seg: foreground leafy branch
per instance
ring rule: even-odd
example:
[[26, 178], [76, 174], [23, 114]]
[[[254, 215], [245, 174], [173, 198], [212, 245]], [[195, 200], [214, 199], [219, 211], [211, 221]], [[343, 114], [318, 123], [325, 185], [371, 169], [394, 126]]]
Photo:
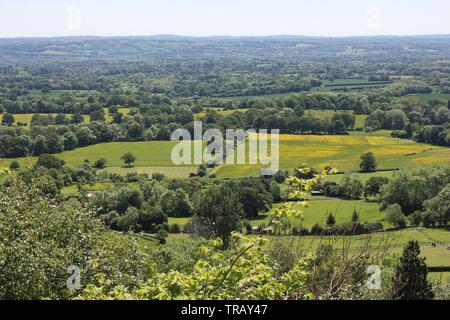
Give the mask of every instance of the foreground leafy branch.
[[150, 299], [154, 300], [169, 299], [223, 299], [227, 300], [236, 299], [311, 299], [312, 295], [306, 290], [306, 284], [309, 274], [309, 269], [315, 258], [314, 254], [306, 255], [299, 259], [293, 268], [281, 276], [277, 276], [269, 263], [269, 258], [264, 249], [266, 241], [264, 234], [270, 232], [272, 226], [277, 224], [283, 218], [301, 218], [301, 209], [308, 206], [305, 193], [311, 190], [327, 175], [335, 170], [327, 170], [309, 180], [293, 177], [288, 180], [290, 187], [289, 198], [297, 201], [283, 203], [280, 208], [275, 210], [267, 227], [258, 237], [248, 237], [236, 232], [232, 234], [231, 249], [226, 251], [222, 250], [223, 245], [221, 240], [213, 240], [200, 247], [200, 257], [191, 272], [170, 271], [166, 273], [159, 273], [154, 269], [148, 280], [133, 291], [122, 286], [109, 290], [109, 282], [100, 276], [96, 285], [90, 284], [78, 298], [83, 299]]

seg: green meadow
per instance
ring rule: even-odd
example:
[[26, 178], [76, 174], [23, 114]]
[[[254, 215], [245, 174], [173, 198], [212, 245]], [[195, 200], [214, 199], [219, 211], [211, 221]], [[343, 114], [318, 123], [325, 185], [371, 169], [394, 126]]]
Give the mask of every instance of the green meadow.
[[[360, 217], [361, 222], [380, 222], [384, 220], [384, 213], [380, 212], [378, 204], [371, 202], [366, 202], [362, 200], [358, 200], [323, 199], [319, 200], [310, 200], [310, 207], [302, 209], [303, 212], [302, 225], [309, 229], [317, 223], [324, 224], [326, 223], [327, 216], [331, 213], [333, 214], [336, 220], [336, 224], [346, 223], [351, 221], [353, 212], [356, 210]], [[263, 214], [255, 218], [249, 219], [250, 223], [254, 226], [258, 226], [269, 222], [270, 218], [268, 214]], [[182, 226], [186, 225], [190, 220], [190, 218], [177, 218], [171, 217], [169, 220], [169, 224], [178, 224]], [[278, 208], [281, 204], [275, 204], [274, 209]]]
[[[361, 174], [363, 173], [356, 173], [363, 183], [367, 181], [372, 177], [381, 177], [392, 178], [392, 177], [395, 173], [395, 171], [378, 171], [380, 172], [367, 173]], [[345, 176], [345, 174], [338, 174], [336, 175], [332, 175], [327, 177], [328, 180], [333, 181], [339, 184]]]
[[[398, 168], [427, 166], [435, 164], [448, 164], [450, 157], [450, 148], [434, 146], [416, 143], [412, 141], [379, 136], [322, 136], [300, 135], [280, 135], [280, 168], [292, 170], [305, 162], [316, 168], [323, 168], [329, 164], [341, 171], [359, 169], [360, 157], [365, 152], [373, 152], [377, 159], [379, 168]], [[69, 165], [74, 166], [81, 163], [86, 159], [93, 163], [100, 158], [106, 158], [108, 170], [113, 170], [126, 173], [134, 170], [125, 168], [120, 157], [127, 152], [133, 153], [137, 158], [135, 165], [139, 171], [150, 173], [169, 167], [178, 167], [171, 161], [171, 153], [173, 148], [179, 142], [163, 141], [147, 141], [143, 142], [119, 142], [99, 144], [61, 153], [56, 156], [63, 160]], [[224, 164], [211, 171], [221, 177], [233, 177], [256, 176], [260, 174], [261, 165], [228, 165]], [[0, 167], [8, 167], [12, 160], [16, 160], [23, 166], [36, 161], [36, 157], [8, 159], [0, 159]], [[193, 169], [196, 165], [184, 165], [180, 167], [191, 167], [182, 172], [183, 176]], [[174, 177], [178, 177], [180, 173], [174, 173]]]
[[[137, 158], [135, 165], [137, 167], [145, 167], [152, 166], [161, 167], [172, 166], [171, 155], [172, 149], [178, 142], [164, 141], [148, 141], [144, 142], [117, 142], [93, 145], [55, 155], [66, 162], [66, 164], [73, 166], [80, 164], [86, 159], [93, 163], [100, 158], [106, 158], [108, 167], [122, 167], [124, 164], [120, 157], [127, 152], [133, 153]], [[21, 158], [15, 159], [22, 165], [29, 163], [34, 163], [37, 159], [35, 156], [28, 158]], [[0, 167], [6, 167], [14, 159], [4, 159], [0, 161]]]
[[195, 173], [197, 171], [197, 167], [172, 166], [149, 166], [145, 167], [133, 167], [129, 168], [125, 167], [110, 167], [103, 170], [110, 173], [114, 173], [122, 175], [127, 175], [125, 174], [132, 173], [147, 174], [150, 176], [154, 173], [160, 173], [164, 174], [168, 178], [174, 179], [181, 178], [188, 178], [191, 173]]
[[[430, 267], [447, 267], [450, 260], [450, 252], [447, 248], [450, 242], [450, 231], [447, 229], [435, 229], [409, 228], [404, 230], [379, 232], [371, 235], [363, 235], [350, 237], [336, 236], [328, 236], [324, 237], [314, 236], [277, 236], [265, 237], [268, 239], [267, 248], [274, 241], [280, 240], [287, 241], [294, 247], [302, 248], [307, 251], [311, 251], [321, 245], [330, 245], [337, 250], [341, 250], [348, 247], [351, 254], [359, 249], [364, 248], [369, 244], [368, 250], [377, 250], [384, 248], [391, 254], [400, 256], [404, 247], [410, 240], [417, 240], [421, 247], [421, 255], [426, 258], [427, 265]], [[153, 239], [139, 237], [138, 244], [150, 252], [159, 246]], [[434, 279], [448, 281], [449, 272], [434, 272], [429, 275]], [[185, 239], [192, 236], [187, 234], [170, 234], [168, 240], [169, 242], [174, 240]], [[438, 245], [433, 248], [433, 244]]]
[[208, 110], [213, 110], [217, 112], [221, 115], [223, 116], [227, 116], [235, 112], [240, 112], [244, 113], [248, 111], [249, 109], [242, 108], [240, 109], [231, 109], [231, 110], [220, 108], [216, 108], [210, 107], [212, 108], [207, 108], [202, 112], [194, 115], [196, 120], [202, 119], [205, 115], [206, 116]]
[[[388, 231], [376, 233], [372, 235], [366, 235], [350, 237], [319, 237], [315, 236], [297, 237], [291, 237], [293, 242], [298, 242], [310, 248], [315, 248], [321, 244], [328, 244], [337, 249], [341, 249], [348, 244], [350, 251], [354, 251], [362, 247], [370, 238], [371, 251], [379, 247], [387, 246], [388, 251], [392, 254], [401, 255], [404, 246], [411, 240], [417, 240], [421, 247], [421, 252], [422, 256], [426, 257], [428, 267], [447, 267], [450, 260], [450, 252], [447, 248], [450, 241], [450, 232], [445, 229], [435, 229], [409, 228], [404, 230], [394, 231]], [[434, 242], [437, 246], [433, 247]]]
[[[311, 114], [316, 117], [320, 119], [330, 119], [332, 118], [334, 114], [348, 113], [352, 114], [352, 111], [336, 110], [338, 111], [330, 110], [308, 110], [307, 109], [306, 114]], [[367, 115], [355, 115], [355, 128], [363, 128], [365, 124], [365, 121], [367, 117]]]
[[[373, 152], [377, 159], [379, 168], [388, 169], [426, 166], [437, 164], [448, 164], [450, 157], [450, 148], [440, 147], [417, 143], [412, 141], [380, 136], [322, 136], [300, 135], [280, 135], [280, 168], [290, 170], [304, 163], [319, 169], [329, 165], [341, 171], [350, 170], [359, 170], [360, 156], [367, 152]], [[256, 176], [260, 174], [261, 165], [245, 165], [224, 165], [213, 170], [219, 177], [229, 177]]]
[[[303, 213], [303, 218], [302, 222], [303, 226], [309, 229], [317, 223], [326, 224], [326, 219], [331, 212], [336, 220], [336, 224], [340, 224], [348, 222], [351, 222], [352, 216], [354, 211], [358, 212], [361, 222], [376, 222], [384, 220], [384, 213], [380, 212], [378, 204], [371, 202], [366, 202], [362, 200], [356, 200], [326, 199], [316, 200], [312, 199], [309, 201], [310, 207], [302, 209]], [[259, 225], [260, 221], [258, 219], [251, 222], [254, 225]], [[274, 208], [279, 207], [276, 204]], [[267, 221], [267, 218], [263, 219]]]
[[[25, 123], [26, 123], [29, 128], [31, 121], [34, 114], [32, 113], [28, 113], [26, 114], [13, 114], [15, 120], [15, 124], [20, 123], [18, 122]], [[105, 121], [108, 122], [112, 122], [113, 118], [113, 116], [109, 114], [108, 109], [104, 107]], [[118, 108], [118, 111], [123, 114], [126, 115], [130, 112], [130, 108]], [[89, 123], [91, 118], [87, 115], [83, 115], [84, 121], [84, 123]], [[73, 115], [71, 114], [66, 114], [66, 119], [71, 119]], [[51, 114], [43, 114], [46, 115], [50, 115], [55, 116], [58, 114], [53, 113]], [[3, 114], [0, 114], [0, 123], [3, 118]]]

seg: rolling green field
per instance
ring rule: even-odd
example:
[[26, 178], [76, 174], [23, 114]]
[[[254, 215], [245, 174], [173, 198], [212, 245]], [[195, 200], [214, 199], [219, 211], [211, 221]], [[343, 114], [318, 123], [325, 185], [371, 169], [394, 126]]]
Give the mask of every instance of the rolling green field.
[[[172, 166], [171, 155], [172, 149], [178, 142], [164, 141], [148, 141], [146, 142], [136, 142], [132, 143], [126, 142], [120, 142], [100, 144], [86, 147], [64, 152], [56, 156], [66, 162], [66, 164], [73, 166], [80, 164], [87, 158], [92, 164], [98, 159], [103, 157], [106, 158], [108, 167], [120, 167], [124, 165], [122, 160], [120, 159], [123, 154], [127, 152], [132, 152], [137, 158], [135, 165], [137, 167], [146, 167], [150, 166], [161, 167]], [[33, 157], [30, 158], [21, 158], [15, 159], [22, 165], [35, 162], [37, 158]], [[0, 167], [7, 167], [13, 159], [4, 159], [0, 161]]]
[[[450, 261], [450, 251], [446, 248], [450, 243], [450, 231], [442, 229], [432, 229], [411, 228], [403, 230], [383, 232], [372, 234], [370, 242], [374, 249], [380, 245], [388, 244], [390, 253], [400, 255], [405, 245], [411, 240], [417, 240], [421, 247], [421, 255], [427, 258], [427, 265], [431, 267], [437, 267], [448, 266]], [[319, 237], [315, 236], [297, 237], [290, 237], [295, 241], [303, 241], [306, 247], [316, 248], [319, 243], [332, 245], [336, 249], [342, 248], [349, 241], [351, 250], [354, 250], [361, 246], [367, 239], [368, 235], [351, 237]], [[433, 242], [437, 244], [437, 247], [432, 247]]]
[[[279, 239], [292, 242], [292, 246], [297, 246], [306, 250], [313, 250], [322, 244], [327, 244], [332, 246], [337, 250], [341, 249], [345, 246], [349, 246], [351, 253], [364, 245], [369, 240], [372, 250], [375, 250], [386, 245], [390, 254], [400, 255], [405, 245], [411, 240], [417, 240], [421, 247], [421, 255], [426, 258], [427, 265], [430, 267], [444, 267], [449, 265], [450, 259], [450, 252], [447, 248], [450, 244], [450, 231], [443, 229], [433, 229], [409, 228], [398, 231], [393, 231], [381, 232], [370, 235], [364, 235], [351, 237], [331, 236], [324, 237], [310, 236], [278, 236], [266, 237], [269, 239], [268, 246], [272, 240]], [[150, 251], [158, 246], [153, 240], [140, 239], [140, 246], [146, 247]], [[172, 241], [176, 239], [181, 239], [191, 237], [187, 234], [170, 234], [168, 241]], [[443, 278], [448, 279], [448, 272], [437, 272], [430, 275], [435, 279]], [[432, 246], [433, 242], [437, 244], [437, 248]]]
[[[311, 206], [302, 210], [303, 212], [303, 219], [302, 224], [309, 229], [317, 223], [326, 224], [326, 219], [329, 213], [333, 214], [336, 220], [336, 224], [340, 224], [350, 222], [355, 209], [360, 215], [360, 222], [373, 222], [382, 221], [384, 218], [384, 213], [380, 212], [379, 207], [377, 203], [366, 202], [361, 200], [356, 201], [350, 200], [328, 199], [326, 200], [312, 200], [309, 202]], [[267, 218], [262, 221], [256, 220], [250, 222], [255, 226], [259, 225], [260, 222], [267, 221]], [[278, 205], [274, 205], [275, 209]]]
[[[321, 136], [299, 135], [280, 135], [280, 168], [291, 170], [305, 162], [316, 168], [323, 168], [328, 165], [341, 170], [359, 170], [360, 155], [366, 152], [373, 152], [377, 159], [379, 168], [399, 168], [425, 166], [435, 164], [450, 164], [450, 148], [434, 146], [416, 143], [410, 140], [405, 140], [379, 136]], [[213, 170], [218, 176], [227, 177], [256, 176], [260, 174], [260, 165], [224, 165]]]
[[[321, 136], [299, 135], [280, 135], [280, 168], [291, 170], [305, 162], [316, 168], [323, 168], [327, 165], [331, 165], [341, 171], [348, 170], [359, 170], [360, 155], [371, 150], [377, 158], [379, 168], [397, 168], [426, 166], [436, 164], [450, 164], [450, 148], [434, 146], [416, 143], [412, 141], [378, 136]], [[56, 156], [64, 160], [68, 165], [75, 166], [87, 159], [93, 164], [97, 159], [104, 157], [107, 161], [107, 167], [117, 171], [130, 172], [129, 168], [122, 171], [123, 163], [120, 157], [127, 152], [132, 152], [137, 158], [135, 165], [141, 171], [153, 172], [162, 168], [175, 167], [171, 159], [172, 148], [179, 142], [163, 141], [148, 141], [144, 142], [120, 142], [100, 144], [64, 152]], [[222, 165], [211, 171], [221, 177], [233, 177], [256, 176], [260, 175], [260, 165], [247, 165]], [[12, 160], [17, 160], [22, 166], [36, 162], [36, 157], [32, 158], [4, 159], [0, 160], [0, 167], [8, 167]], [[195, 165], [183, 165], [190, 168], [183, 171], [183, 175], [192, 169]], [[175, 177], [180, 173], [174, 173]], [[154, 169], [150, 167], [159, 167]]]
[[[371, 250], [377, 250], [377, 248], [387, 245], [389, 254], [400, 256], [404, 247], [409, 240], [418, 240], [421, 247], [421, 255], [426, 258], [426, 262], [429, 267], [444, 267], [449, 265], [450, 259], [450, 251], [443, 244], [450, 245], [450, 231], [439, 229], [431, 229], [423, 230], [416, 228], [411, 228], [399, 231], [382, 232], [375, 234], [370, 238]], [[307, 251], [311, 251], [323, 244], [328, 244], [333, 246], [335, 250], [340, 250], [347, 245], [350, 247], [350, 254], [367, 242], [369, 236], [363, 235], [364, 236], [346, 237], [314, 237], [310, 236], [298, 237], [291, 236], [281, 237], [269, 237], [268, 247], [273, 239], [282, 239], [290, 242], [294, 246], [302, 248]], [[150, 255], [159, 246], [156, 241], [148, 237], [135, 236], [139, 247], [144, 252]], [[444, 285], [450, 283], [450, 272], [429, 272], [429, 278]], [[190, 235], [184, 234], [169, 234], [168, 242], [190, 237]], [[108, 238], [112, 241], [120, 241], [120, 235], [113, 233], [109, 233]], [[437, 247], [433, 247], [430, 238], [442, 242]]]
[[[384, 217], [384, 213], [381, 213], [377, 203], [366, 202], [361, 200], [354, 201], [352, 200], [326, 199], [322, 200], [314, 200], [310, 201], [311, 206], [302, 210], [303, 212], [303, 216], [302, 225], [309, 229], [317, 223], [324, 224], [329, 213], [331, 213], [335, 216], [336, 224], [350, 222], [352, 217], [353, 211], [356, 210], [360, 215], [360, 222], [372, 222], [383, 221]], [[253, 226], [257, 226], [268, 223], [270, 219], [268, 215], [262, 215], [260, 216], [249, 220]], [[180, 226], [184, 226], [189, 222], [190, 218], [175, 218], [171, 217], [169, 220], [169, 224], [179, 224]], [[274, 209], [280, 206], [280, 204], [275, 204]]]

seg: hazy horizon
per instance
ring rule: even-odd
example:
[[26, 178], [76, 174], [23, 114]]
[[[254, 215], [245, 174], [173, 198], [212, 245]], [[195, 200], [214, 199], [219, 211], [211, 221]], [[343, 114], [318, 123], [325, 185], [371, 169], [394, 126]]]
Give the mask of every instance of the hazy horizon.
[[291, 37], [306, 38], [360, 38], [395, 37], [445, 37], [450, 36], [450, 33], [444, 33], [442, 34], [422, 34], [400, 35], [392, 34], [368, 35], [332, 36], [314, 36], [295, 34], [279, 34], [257, 35], [222, 35], [221, 34], [203, 35], [195, 36], [197, 35], [169, 34], [126, 35], [98, 35], [94, 34], [78, 35], [58, 35], [54, 36], [50, 35], [36, 36], [0, 36], [0, 39], [36, 39], [43, 38], [41, 39], [64, 38], [90, 38], [88, 37], [97, 38], [148, 38], [168, 37], [191, 38], [232, 38], [270, 38], [283, 37], [287, 38]]
[[66, 1], [44, 0], [40, 1], [24, 0], [20, 1], [0, 0], [0, 38], [36, 37], [97, 36], [101, 37], [175, 35], [198, 37], [210, 37], [227, 36], [242, 37], [275, 36], [279, 35], [292, 36], [343, 37], [366, 36], [403, 36], [446, 35], [450, 34], [450, 20], [446, 17], [450, 9], [450, 1], [440, 0], [431, 0], [424, 2], [417, 0], [398, 0], [394, 2], [387, 0], [370, 1], [366, 0], [346, 0], [342, 1], [324, 0], [316, 3], [300, 0], [240, 0], [217, 1], [205, 0], [174, 0], [170, 1], [154, 0], [130, 0], [125, 4], [117, 0], [108, 1], [104, 0], [91, 1], [83, 0]]

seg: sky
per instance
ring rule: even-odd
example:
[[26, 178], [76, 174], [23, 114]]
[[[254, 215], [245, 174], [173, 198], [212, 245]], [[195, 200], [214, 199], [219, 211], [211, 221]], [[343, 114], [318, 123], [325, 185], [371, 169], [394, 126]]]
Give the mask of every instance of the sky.
[[171, 34], [197, 36], [225, 35], [242, 36], [287, 35], [328, 36], [396, 35], [450, 34], [450, 0], [276, 0], [71, 0], [0, 0], [0, 37], [70, 36], [81, 35], [116, 36]]

